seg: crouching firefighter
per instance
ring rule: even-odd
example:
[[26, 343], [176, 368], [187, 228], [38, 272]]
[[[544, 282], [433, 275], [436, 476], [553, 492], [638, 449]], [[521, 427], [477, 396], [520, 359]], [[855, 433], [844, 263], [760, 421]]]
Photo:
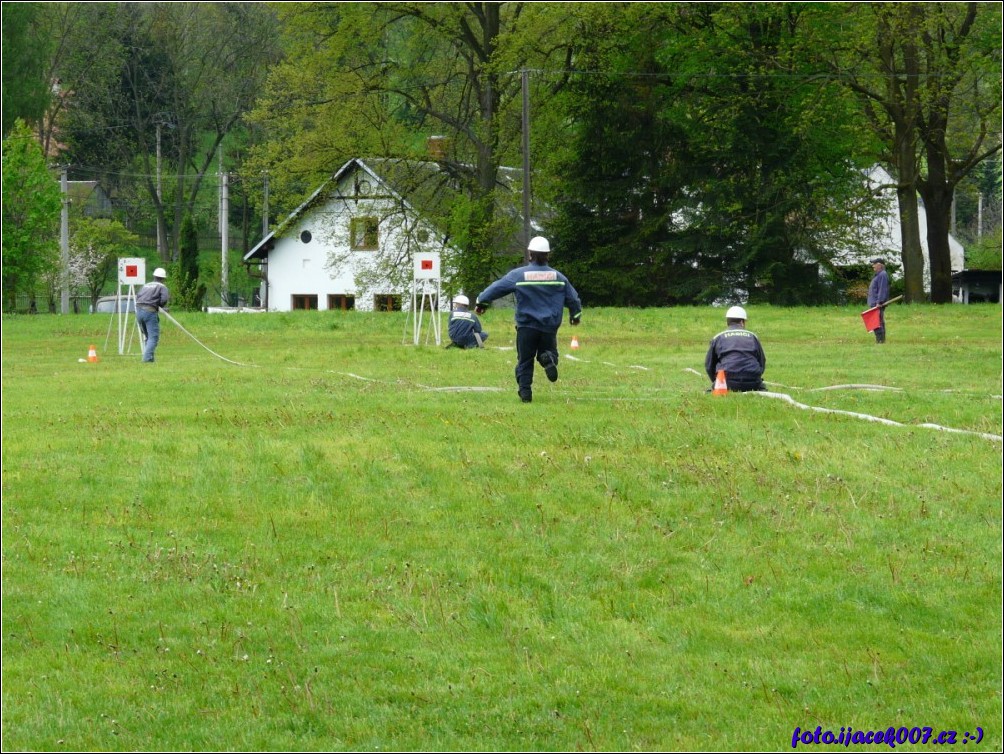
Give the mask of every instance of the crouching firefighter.
[[727, 329], [716, 335], [711, 341], [705, 360], [705, 370], [713, 386], [719, 370], [724, 370], [729, 391], [743, 392], [767, 390], [761, 378], [765, 370], [766, 360], [764, 352], [756, 335], [746, 329], [747, 312], [742, 307], [732, 306], [726, 313]]
[[459, 295], [453, 298], [453, 310], [450, 317], [448, 331], [452, 346], [463, 348], [481, 348], [489, 336], [483, 329], [482, 325], [477, 315], [469, 310], [470, 304], [468, 297]]

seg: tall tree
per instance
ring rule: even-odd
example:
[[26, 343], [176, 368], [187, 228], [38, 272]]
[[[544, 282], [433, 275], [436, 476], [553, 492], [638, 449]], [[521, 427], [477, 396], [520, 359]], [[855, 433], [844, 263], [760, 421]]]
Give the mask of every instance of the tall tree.
[[520, 86], [519, 70], [530, 61], [564, 60], [563, 36], [548, 33], [579, 6], [565, 6], [566, 13], [558, 14], [555, 4], [467, 2], [437, 3], [287, 4], [281, 11], [289, 61], [275, 71], [254, 116], [257, 124], [270, 132], [271, 146], [262, 152], [258, 168], [268, 168], [277, 201], [290, 193], [306, 194], [347, 159], [357, 156], [430, 157], [425, 150], [425, 136], [445, 135], [447, 151], [439, 160], [452, 171], [466, 199], [454, 208], [450, 237], [462, 250], [457, 287], [471, 291], [489, 281], [497, 262], [496, 253], [512, 234], [513, 222], [498, 212], [499, 168], [507, 157], [518, 155], [518, 129]]
[[[916, 124], [919, 118], [917, 95], [919, 71], [919, 60], [915, 43], [917, 19], [916, 6], [905, 4], [880, 4], [870, 9], [851, 4], [819, 9], [821, 13], [834, 12], [840, 16], [832, 27], [817, 22], [817, 26], [831, 35], [831, 44], [820, 44], [821, 55], [826, 57], [837, 78], [858, 95], [862, 109], [881, 145], [878, 157], [888, 165], [894, 178], [899, 212], [905, 301], [910, 302], [924, 300], [923, 261], [917, 200], [917, 183], [918, 169]], [[849, 29], [843, 36], [839, 32], [845, 20]]]
[[2, 3], [2, 134], [5, 139], [11, 132], [18, 118], [32, 125], [41, 121], [50, 98], [51, 81], [47, 75], [47, 66], [51, 41], [44, 31], [43, 21], [48, 9], [46, 3]]
[[614, 19], [600, 9], [595, 19], [603, 31], [589, 35], [597, 54], [589, 61], [590, 75], [575, 78], [571, 123], [575, 145], [562, 171], [575, 191], [562, 202], [562, 243], [597, 280], [596, 296], [606, 303], [698, 303], [739, 296], [778, 304], [811, 303], [827, 295], [816, 268], [828, 269], [837, 253], [860, 242], [855, 231], [868, 207], [860, 161], [855, 160], [862, 137], [845, 96], [821, 83], [808, 55], [800, 5], [764, 4], [636, 5]]
[[[252, 3], [144, 3], [133, 5], [133, 35], [143, 44], [127, 62], [126, 79], [135, 107], [133, 124], [144, 159], [148, 193], [156, 208], [160, 227], [172, 227], [169, 247], [164, 253], [168, 259], [176, 259], [184, 214], [192, 212], [201, 185], [208, 171], [216, 163], [219, 149], [230, 132], [250, 108], [268, 65], [275, 57], [274, 15], [266, 5]], [[169, 213], [156, 184], [155, 155], [158, 122], [161, 134], [170, 129], [172, 138], [166, 142], [173, 167], [173, 207]], [[150, 55], [159, 58], [160, 65], [147, 66]]]
[[184, 310], [200, 310], [206, 291], [206, 285], [200, 282], [198, 235], [196, 224], [191, 216], [186, 216], [182, 229], [177, 280], [174, 292], [172, 296], [178, 308]]
[[22, 121], [18, 120], [3, 144], [2, 173], [2, 273], [4, 306], [6, 311], [14, 311], [17, 294], [26, 293], [33, 297], [38, 284], [48, 272], [58, 269], [58, 233], [61, 205], [59, 185], [49, 172], [42, 152], [29, 127]]
[[949, 242], [952, 207], [956, 186], [984, 160], [1001, 151], [1001, 4], [968, 2], [963, 4], [953, 3], [919, 4], [925, 17], [920, 42], [925, 73], [921, 95], [922, 113], [918, 128], [923, 147], [925, 171], [917, 186], [925, 202], [931, 275], [931, 300], [935, 303], [950, 303], [952, 299], [951, 260]]
[[[249, 109], [260, 88], [266, 69], [278, 57], [274, 12], [264, 3], [162, 3], [99, 4], [90, 11], [91, 17], [104, 11], [114, 14], [105, 27], [110, 36], [93, 67], [82, 82], [70, 91], [65, 107], [71, 117], [66, 118], [68, 157], [76, 162], [108, 168], [110, 177], [123, 172], [143, 175], [144, 203], [153, 207], [165, 263], [176, 258], [184, 215], [193, 212], [206, 176], [218, 163], [219, 151]], [[88, 18], [87, 12], [79, 9], [67, 20]], [[74, 40], [80, 25], [67, 32], [67, 40]], [[99, 70], [100, 87], [91, 74]], [[86, 70], [78, 64], [73, 70]]]
[[[109, 3], [48, 3], [39, 29], [49, 41], [51, 48], [46, 70], [46, 79], [52, 83], [52, 93], [43, 117], [37, 125], [38, 138], [46, 155], [55, 156], [64, 150], [72, 111], [78, 129], [89, 120], [89, 112], [103, 108], [110, 89], [114, 87], [121, 69], [123, 52], [120, 37], [120, 15], [116, 6]], [[107, 140], [110, 134], [105, 130], [100, 133], [101, 140]]]
[[853, 3], [816, 7], [814, 13], [837, 16], [840, 23], [826, 48], [836, 77], [859, 96], [861, 106], [882, 146], [881, 156], [896, 179], [901, 221], [905, 297], [907, 301], [925, 301], [923, 259], [917, 203], [918, 189], [925, 200], [932, 301], [951, 301], [949, 233], [952, 196], [956, 185], [984, 158], [1000, 149], [1000, 5], [983, 3]]

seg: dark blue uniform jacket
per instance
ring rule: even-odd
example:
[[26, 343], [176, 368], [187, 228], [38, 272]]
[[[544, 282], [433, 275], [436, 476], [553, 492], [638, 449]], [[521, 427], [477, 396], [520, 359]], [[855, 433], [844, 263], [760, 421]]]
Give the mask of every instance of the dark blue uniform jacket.
[[557, 332], [562, 322], [563, 310], [567, 306], [571, 319], [576, 320], [581, 315], [582, 307], [579, 296], [567, 278], [560, 272], [548, 266], [532, 263], [513, 270], [484, 290], [477, 298], [477, 304], [486, 304], [510, 293], [515, 294], [515, 323], [518, 328], [526, 327], [549, 333]]
[[705, 369], [710, 379], [714, 381], [718, 370], [724, 369], [727, 375], [745, 375], [762, 377], [766, 364], [766, 358], [760, 342], [754, 333], [735, 325], [715, 336], [712, 340], [706, 356]]
[[483, 330], [479, 319], [472, 311], [456, 310], [451, 313], [448, 329], [450, 340], [458, 346], [465, 348], [479, 347], [479, 344], [474, 336], [475, 333], [482, 334]]

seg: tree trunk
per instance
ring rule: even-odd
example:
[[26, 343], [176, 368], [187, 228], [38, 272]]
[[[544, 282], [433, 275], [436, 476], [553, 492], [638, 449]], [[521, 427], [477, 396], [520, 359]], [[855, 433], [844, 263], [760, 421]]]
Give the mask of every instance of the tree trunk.
[[952, 297], [950, 230], [953, 187], [948, 181], [944, 169], [944, 162], [928, 148], [928, 179], [919, 183], [921, 194], [924, 200], [927, 218], [927, 237], [931, 284], [931, 303], [951, 303]]
[[901, 257], [903, 265], [904, 299], [907, 304], [925, 301], [925, 293], [923, 284], [924, 260], [920, 237], [920, 228], [916, 184], [917, 178], [912, 138], [907, 137], [899, 139], [897, 199], [898, 199], [902, 248]]

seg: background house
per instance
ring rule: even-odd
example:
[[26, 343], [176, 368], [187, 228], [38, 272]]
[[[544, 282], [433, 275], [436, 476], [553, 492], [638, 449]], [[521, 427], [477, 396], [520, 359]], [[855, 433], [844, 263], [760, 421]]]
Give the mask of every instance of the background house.
[[74, 215], [92, 218], [111, 218], [113, 210], [111, 199], [97, 181], [80, 181], [68, 180], [67, 185], [67, 195], [70, 202], [71, 211]]
[[[902, 242], [900, 216], [894, 187], [896, 182], [888, 172], [880, 166], [875, 166], [868, 174], [867, 181], [872, 190], [880, 190], [886, 200], [887, 212], [868, 228], [866, 240], [870, 250], [850, 263], [867, 264], [869, 259], [881, 256], [891, 263], [890, 275], [894, 277], [902, 277]], [[923, 203], [918, 195], [918, 213], [920, 240], [924, 262], [923, 282], [925, 291], [930, 291], [930, 266], [926, 211]], [[950, 234], [949, 239], [952, 272], [956, 273], [964, 268], [964, 247]]]
[[[407, 309], [411, 302], [414, 253], [440, 252], [445, 277], [456, 254], [440, 227], [443, 210], [455, 196], [452, 178], [443, 163], [388, 159], [351, 159], [297, 209], [244, 256], [245, 263], [260, 266], [262, 281], [260, 293], [261, 305], [269, 310], [328, 309], [390, 310]], [[448, 301], [439, 301], [439, 309], [449, 310]]]

